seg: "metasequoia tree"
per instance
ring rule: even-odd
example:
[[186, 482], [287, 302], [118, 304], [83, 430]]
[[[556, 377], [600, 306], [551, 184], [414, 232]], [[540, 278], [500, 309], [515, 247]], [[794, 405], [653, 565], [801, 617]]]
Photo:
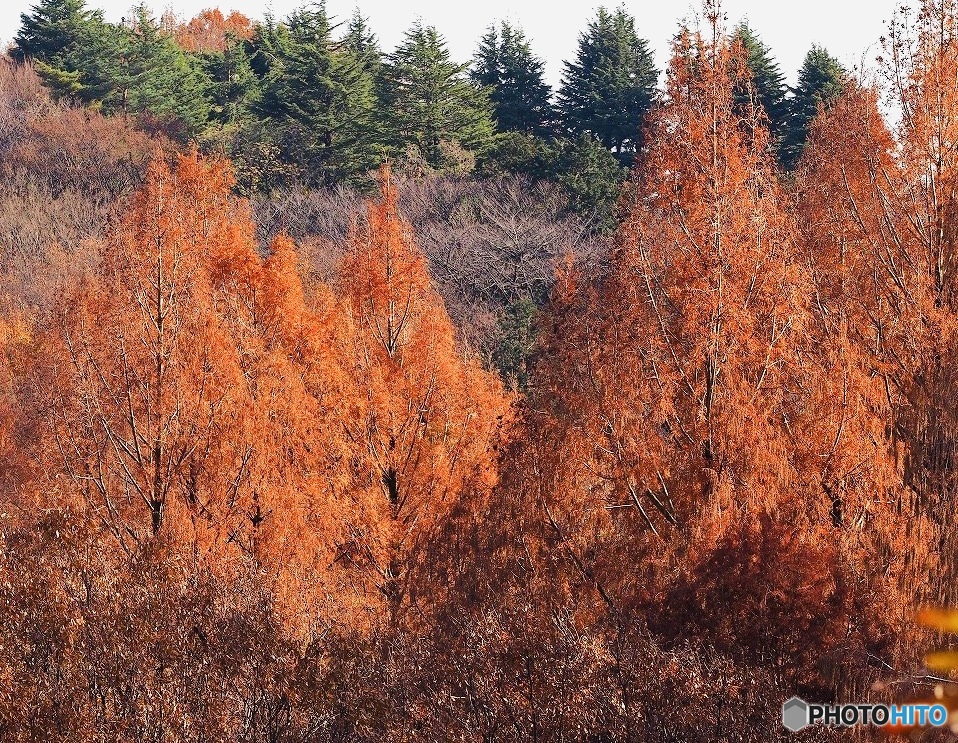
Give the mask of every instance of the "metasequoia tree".
[[576, 289], [568, 300], [570, 317], [554, 333], [553, 345], [570, 332], [577, 337], [571, 357], [545, 367], [540, 387], [574, 412], [579, 427], [586, 421], [581, 443], [588, 466], [565, 464], [580, 483], [576, 489], [594, 491], [590, 515], [650, 546], [675, 530], [702, 529], [704, 537], [719, 538], [725, 519], [738, 519], [740, 510], [772, 510], [789, 488], [789, 434], [783, 422], [794, 404], [786, 386], [799, 364], [795, 346], [809, 321], [802, 276], [795, 260], [791, 230], [767, 156], [767, 136], [762, 126], [744, 128], [733, 112], [735, 75], [745, 75], [741, 51], [725, 39], [713, 14], [711, 38], [692, 36], [679, 42], [692, 48], [677, 55], [669, 72], [668, 100], [653, 120], [642, 172], [625, 201], [628, 214], [620, 229], [609, 276], [602, 286], [581, 290], [592, 299], [580, 299]]
[[[46, 455], [57, 498], [78, 497], [128, 551], [165, 532], [204, 551], [220, 551], [230, 544], [267, 565], [314, 570], [320, 544], [336, 542], [317, 519], [329, 517], [328, 503], [338, 477], [331, 458], [337, 456], [326, 414], [336, 382], [335, 365], [323, 347], [330, 342], [323, 321], [305, 306], [291, 243], [278, 237], [266, 262], [259, 257], [247, 204], [231, 196], [232, 176], [224, 162], [203, 162], [195, 154], [181, 157], [174, 171], [156, 162], [122, 223], [102, 244], [100, 271], [65, 301], [39, 349], [38, 396], [50, 393], [44, 412], [50, 439]], [[62, 472], [73, 485], [66, 492], [57, 474]]]
[[886, 429], [906, 403], [937, 317], [927, 304], [931, 286], [927, 260], [915, 242], [909, 210], [904, 207], [898, 193], [906, 179], [894, 155], [895, 143], [879, 112], [876, 92], [850, 82], [834, 106], [815, 122], [807, 154], [797, 175], [797, 212], [800, 237], [813, 287], [815, 325], [809, 330], [819, 346], [830, 339], [836, 342], [860, 378], [859, 383], [872, 389], [863, 395]]
[[857, 623], [849, 635], [849, 616], [868, 616], [878, 600], [901, 612], [895, 581], [903, 558], [895, 538], [896, 463], [879, 412], [868, 405], [874, 386], [856, 365], [853, 346], [817, 332], [811, 282], [796, 242], [795, 227], [776, 176], [767, 133], [756, 110], [737, 107], [734, 93], [747, 71], [743, 49], [722, 34], [719, 8], [706, 5], [707, 34], [687, 33], [677, 39], [664, 104], [652, 115], [643, 162], [622, 204], [625, 214], [605, 279], [589, 284], [572, 270], [558, 286], [522, 428], [503, 467], [496, 511], [522, 531], [488, 538], [486, 548], [514, 562], [516, 575], [553, 611], [572, 610], [604, 637], [619, 680], [623, 720], [639, 720], [641, 703], [629, 693], [629, 626], [645, 623], [667, 642], [703, 642], [734, 663], [767, 670], [770, 683], [835, 689], [838, 665], [849, 687], [866, 679], [865, 651], [888, 656], [891, 631], [881, 620]]
[[955, 280], [958, 261], [954, 215], [958, 201], [955, 179], [958, 174], [958, 118], [955, 114], [958, 101], [958, 8], [952, 0], [925, 0], [919, 7], [915, 19], [903, 13], [891, 24], [885, 69], [895, 101], [901, 108], [902, 115], [898, 136], [901, 147], [900, 162], [904, 178], [900, 196], [909, 208], [917, 238], [927, 255], [936, 305], [948, 307], [953, 313], [958, 305]]
[[204, 53], [217, 52], [224, 52], [233, 40], [249, 40], [253, 35], [253, 27], [250, 19], [235, 10], [227, 16], [217, 8], [202, 11], [186, 23], [176, 25], [173, 30], [175, 39], [180, 46], [187, 51]]
[[926, 294], [909, 297], [927, 332], [915, 338], [921, 345], [920, 365], [907, 390], [907, 405], [899, 412], [899, 426], [909, 449], [906, 476], [920, 494], [924, 508], [938, 524], [937, 546], [946, 560], [930, 581], [932, 599], [951, 603], [957, 600], [953, 554], [957, 534], [953, 518], [958, 448], [958, 421], [952, 401], [958, 388], [953, 360], [958, 340], [958, 210], [958, 7], [950, 0], [928, 0], [920, 5], [914, 20], [902, 15], [891, 29], [886, 67], [894, 101], [903, 114], [898, 130], [899, 162], [903, 177], [896, 188], [897, 203], [907, 218], [904, 242], [909, 246], [908, 259], [925, 271]]
[[[327, 316], [334, 299], [317, 289], [308, 309], [299, 280], [294, 246], [285, 238], [276, 238], [265, 261], [259, 257], [247, 205], [231, 196], [232, 176], [224, 162], [204, 162], [193, 154], [179, 158], [174, 168], [156, 161], [123, 222], [101, 243], [98, 270], [63, 300], [46, 328], [37, 323], [35, 340], [11, 317], [0, 338], [0, 446], [10, 434], [37, 466], [27, 480], [5, 457], [0, 475], [27, 495], [13, 505], [13, 521], [5, 491], [0, 522], [0, 573], [4, 646], [18, 645], [0, 667], [6, 693], [0, 695], [0, 729], [11, 739], [89, 740], [103, 731], [137, 740], [220, 739], [236, 735], [280, 739], [290, 729], [322, 726], [314, 695], [301, 714], [290, 707], [289, 690], [305, 647], [355, 606], [332, 578], [341, 520], [335, 500], [347, 501], [338, 407], [344, 393], [332, 352], [338, 347]], [[7, 371], [19, 362], [22, 376], [12, 386], [17, 406], [8, 406]], [[29, 580], [15, 579], [25, 561], [35, 564]]]
[[268, 259], [256, 265], [252, 280], [236, 289], [237, 302], [229, 312], [253, 403], [247, 436], [254, 443], [249, 473], [249, 507], [244, 527], [232, 536], [248, 552], [273, 570], [275, 595], [307, 623], [322, 615], [324, 622], [349, 620], [351, 612], [363, 610], [364, 598], [350, 587], [351, 576], [338, 565], [341, 546], [349, 541], [349, 523], [354, 482], [350, 464], [353, 449], [342, 421], [348, 413], [356, 387], [346, 368], [349, 359], [344, 350], [348, 333], [339, 302], [327, 285], [316, 285], [307, 301], [298, 270], [299, 258], [294, 243], [281, 235], [272, 242]]
[[352, 396], [342, 422], [353, 448], [352, 462], [357, 482], [349, 521], [352, 537], [339, 558], [371, 568], [374, 582], [395, 609], [406, 595], [410, 565], [423, 538], [431, 533], [470, 482], [488, 477], [489, 443], [506, 404], [497, 379], [457, 351], [453, 328], [438, 294], [431, 285], [426, 260], [415, 244], [410, 225], [398, 214], [396, 189], [387, 166], [380, 173], [381, 199], [369, 205], [366, 221], [353, 227], [340, 271], [340, 291], [348, 322], [344, 366], [351, 378]]
[[[878, 110], [878, 93], [850, 81], [843, 94], [814, 124], [797, 179], [797, 204], [802, 237], [816, 285], [816, 299], [823, 328], [842, 329], [865, 359], [862, 369], [882, 383], [871, 398], [883, 408], [902, 450], [904, 476], [919, 500], [907, 504], [917, 517], [927, 513], [936, 524], [937, 553], [947, 554], [954, 542], [950, 503], [953, 499], [956, 426], [951, 400], [957, 383], [951, 363], [956, 341], [955, 259], [956, 181], [955, 117], [958, 92], [958, 39], [954, 5], [949, 2], [923, 2], [915, 18], [900, 14], [892, 24], [883, 65], [890, 99], [903, 116], [895, 132], [889, 131]], [[949, 560], [932, 573], [931, 597], [952, 602], [955, 598]], [[922, 585], [927, 574], [916, 564], [916, 577]]]
[[49, 384], [54, 396], [49, 411], [51, 431], [62, 469], [91, 508], [125, 548], [161, 531], [170, 513], [183, 509], [218, 526], [243, 480], [249, 453], [228, 446], [242, 407], [241, 370], [228, 334], [214, 311], [214, 293], [205, 255], [221, 253], [236, 236], [225, 194], [195, 158], [182, 161], [176, 174], [157, 161], [121, 225], [103, 244], [99, 274], [65, 301], [58, 314], [58, 327], [48, 337]]

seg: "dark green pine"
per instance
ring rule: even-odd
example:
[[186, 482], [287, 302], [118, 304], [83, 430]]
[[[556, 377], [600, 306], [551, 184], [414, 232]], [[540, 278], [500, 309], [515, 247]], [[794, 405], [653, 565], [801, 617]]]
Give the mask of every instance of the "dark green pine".
[[743, 43], [752, 80], [748, 85], [740, 85], [736, 90], [736, 103], [740, 106], [751, 104], [758, 106], [765, 114], [774, 149], [778, 153], [785, 135], [788, 117], [788, 102], [786, 98], [787, 89], [784, 76], [770, 49], [746, 23], [742, 22], [735, 30], [734, 37]]
[[503, 21], [498, 29], [491, 26], [481, 39], [474, 60], [471, 76], [475, 84], [488, 89], [494, 112], [497, 128], [501, 132], [520, 132], [542, 136], [550, 134], [554, 117], [551, 101], [551, 88], [544, 82], [545, 66], [543, 61], [532, 52], [530, 43], [521, 30]]
[[630, 162], [640, 145], [642, 123], [654, 100], [658, 75], [648, 43], [637, 34], [633, 17], [621, 7], [612, 13], [601, 7], [585, 32], [580, 35], [575, 60], [565, 63], [562, 83], [558, 97], [558, 107], [565, 130], [576, 139], [583, 134], [594, 136], [606, 147], [616, 153], [622, 162]]
[[811, 123], [821, 107], [826, 106], [841, 93], [848, 73], [836, 59], [820, 46], [813, 46], [806, 55], [790, 100], [788, 125], [782, 147], [782, 160], [785, 167], [790, 170], [795, 168], [803, 151]]
[[452, 61], [445, 41], [435, 28], [417, 23], [406, 33], [403, 41], [392, 54], [386, 56], [383, 66], [380, 85], [381, 109], [384, 130], [392, 150], [397, 153], [408, 152], [408, 147], [415, 147], [429, 167], [440, 169], [447, 163], [449, 147], [459, 147], [468, 152], [480, 154], [489, 146], [493, 133], [492, 114], [487, 92], [474, 86], [467, 75], [467, 66]]
[[295, 11], [283, 24], [267, 23], [257, 36], [252, 68], [262, 76], [262, 95], [253, 110], [273, 125], [271, 136], [276, 140], [285, 160], [299, 168], [310, 182], [327, 185], [342, 181], [360, 181], [377, 162], [376, 149], [370, 138], [372, 112], [375, 106], [374, 83], [367, 64], [342, 43], [332, 39], [333, 27], [323, 5], [316, 5]]

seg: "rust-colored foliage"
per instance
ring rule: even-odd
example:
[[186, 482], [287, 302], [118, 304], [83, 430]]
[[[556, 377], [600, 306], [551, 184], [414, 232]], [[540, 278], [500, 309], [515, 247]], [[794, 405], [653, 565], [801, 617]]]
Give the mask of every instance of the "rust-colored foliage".
[[796, 201], [803, 244], [809, 259], [821, 332], [847, 337], [861, 388], [872, 387], [867, 399], [894, 440], [907, 489], [900, 500], [902, 510], [914, 516], [906, 523], [906, 539], [939, 545], [934, 563], [916, 556], [904, 573], [934, 601], [955, 601], [953, 562], [948, 556], [955, 539], [951, 521], [956, 423], [951, 402], [957, 385], [952, 360], [956, 346], [954, 191], [956, 160], [953, 132], [957, 99], [958, 39], [954, 5], [947, 1], [922, 3], [915, 18], [900, 14], [892, 25], [883, 66], [894, 105], [903, 114], [896, 130], [890, 132], [879, 113], [878, 92], [850, 82], [843, 96], [815, 122], [809, 146], [798, 173]]
[[176, 42], [185, 50], [191, 52], [220, 52], [225, 50], [232, 39], [245, 40], [253, 36], [253, 25], [249, 18], [235, 10], [226, 15], [217, 8], [203, 10], [188, 22], [176, 26], [173, 32]]
[[310, 573], [323, 570], [334, 559], [329, 519], [339, 477], [332, 464], [341, 455], [330, 416], [337, 387], [336, 361], [326, 349], [330, 327], [305, 307], [291, 244], [279, 237], [268, 260], [259, 257], [247, 205], [231, 196], [232, 176], [224, 162], [204, 162], [194, 154], [181, 157], [173, 170], [156, 161], [123, 222], [101, 243], [101, 267], [91, 279], [65, 297], [49, 330], [38, 340], [35, 386], [43, 417], [41, 452], [50, 484], [45, 502], [78, 502], [132, 555], [160, 536], [192, 547], [213, 565], [237, 551], [260, 562], [293, 606], [306, 600], [298, 593]]
[[[694, 36], [680, 40], [669, 74], [668, 99], [653, 117], [649, 151], [624, 205], [626, 213], [608, 277], [598, 288], [573, 289], [567, 299], [558, 296], [563, 326], [549, 334], [557, 356], [544, 371], [543, 393], [555, 398], [557, 426], [568, 428], [562, 419], [571, 413], [576, 443], [556, 457], [574, 487], [553, 489], [558, 493], [592, 493], [585, 508], [603, 529], [619, 531], [644, 552], [689, 529], [714, 543], [726, 528], [739, 522], [747, 502], [760, 513], [778, 507], [790, 487], [789, 435], [784, 423], [793, 406], [786, 384], [797, 367], [796, 344], [809, 323], [806, 296], [795, 257], [790, 222], [780, 205], [781, 195], [769, 165], [762, 127], [751, 127], [755, 137], [747, 141], [731, 106], [735, 77], [726, 70], [742, 70], [738, 55], [716, 28], [712, 40]], [[555, 347], [573, 333], [568, 353]]]
[[[793, 218], [773, 167], [766, 132], [757, 112], [740, 112], [732, 95], [745, 71], [742, 53], [721, 31], [717, 9], [710, 7], [708, 35], [689, 33], [676, 40], [665, 100], [652, 116], [646, 153], [621, 207], [625, 213], [606, 278], [591, 284], [572, 272], [559, 282], [530, 400], [511, 450], [520, 462], [504, 472], [498, 507], [520, 525], [512, 543], [494, 537], [487, 547], [503, 550], [543, 603], [565, 605], [606, 640], [612, 653], [623, 653], [623, 628], [640, 617], [666, 642], [706, 642], [737, 663], [774, 669], [775, 683], [833, 689], [839, 682], [858, 689], [869, 676], [861, 660], [867, 652], [887, 654], [894, 641], [890, 622], [905, 606], [897, 580], [905, 559], [896, 504], [902, 490], [881, 400], [872, 403], [881, 386], [859, 365], [857, 348], [841, 335], [819, 330], [815, 297]], [[621, 705], [642, 705], [622, 689]], [[875, 618], [856, 621], [849, 635], [850, 616]]]
[[[28, 70], [0, 66], [0, 146], [7, 183], [0, 198], [0, 615], [0, 739], [18, 741], [769, 740], [780, 731], [780, 701], [788, 697], [859, 700], [894, 693], [876, 682], [917, 667], [918, 630], [905, 629], [918, 599], [955, 604], [955, 492], [958, 298], [956, 291], [958, 24], [951, 0], [930, 0], [893, 24], [883, 68], [902, 121], [891, 128], [882, 116], [881, 89], [853, 80], [816, 120], [793, 181], [777, 172], [764, 116], [735, 95], [751, 84], [744, 50], [723, 31], [719, 3], [707, 1], [702, 28], [677, 35], [662, 97], [654, 106], [609, 249], [569, 226], [535, 230], [532, 202], [516, 182], [411, 184], [402, 204], [388, 165], [379, 172], [380, 193], [349, 226], [359, 195], [278, 195], [257, 226], [226, 162], [189, 153], [171, 157], [116, 121], [50, 102]], [[491, 317], [464, 317], [545, 295], [561, 255], [548, 306], [536, 308], [537, 347], [517, 399], [464, 346]], [[211, 52], [250, 32], [248, 19], [211, 10], [174, 31], [186, 49]], [[441, 236], [440, 210], [477, 213]], [[948, 649], [923, 659], [931, 670], [952, 668], [956, 655]], [[429, 260], [445, 264], [437, 275], [458, 328], [437, 291]], [[932, 612], [931, 626], [954, 630], [955, 616]], [[407, 215], [422, 228], [422, 252]]]
[[368, 224], [353, 229], [337, 292], [321, 283], [304, 296], [295, 244], [281, 235], [272, 242], [265, 260], [259, 256], [247, 203], [232, 196], [233, 177], [223, 161], [204, 162], [194, 153], [179, 158], [174, 168], [155, 161], [122, 222], [100, 243], [97, 271], [63, 297], [50, 324], [22, 354], [31, 369], [18, 388], [39, 414], [27, 427], [39, 438], [30, 451], [40, 464], [33, 492], [39, 506], [74, 508], [133, 560], [161, 544], [191, 550], [205, 570], [229, 576], [235, 563], [256, 565], [290, 632], [302, 638], [337, 623], [360, 629], [379, 616], [380, 602], [394, 615], [408, 598], [413, 564], [422, 560], [427, 541], [470, 487], [491, 484], [489, 445], [507, 401], [496, 379], [457, 351], [454, 331], [405, 222], [397, 215], [394, 190], [384, 172], [383, 202], [370, 205]]
[[431, 534], [469, 483], [489, 478], [490, 442], [506, 404], [499, 381], [457, 351], [454, 331], [441, 300], [431, 284], [426, 260], [414, 243], [411, 227], [398, 213], [396, 191], [387, 165], [380, 173], [381, 200], [369, 204], [366, 222], [353, 227], [341, 269], [340, 287], [347, 323], [343, 364], [351, 379], [353, 395], [342, 423], [353, 447], [352, 460], [357, 487], [354, 497], [355, 515], [349, 518], [351, 542], [343, 547], [342, 559], [368, 566], [377, 586], [395, 607], [406, 596], [411, 561], [418, 558], [424, 536]]
[[192, 520], [195, 528], [227, 529], [228, 511], [245, 473], [244, 454], [229, 447], [242, 405], [241, 370], [224, 323], [216, 311], [213, 261], [236, 241], [238, 229], [228, 206], [223, 166], [209, 170], [194, 157], [182, 160], [175, 174], [157, 161], [120, 227], [103, 242], [99, 275], [63, 302], [45, 352], [53, 362], [50, 377], [50, 432], [65, 469], [83, 497], [126, 549], [164, 527], [178, 531]]
[[798, 175], [797, 210], [803, 246], [808, 253], [817, 313], [829, 332], [839, 332], [843, 323], [854, 342], [885, 370], [892, 402], [900, 398], [920, 361], [921, 348], [928, 335], [922, 306], [930, 290], [926, 262], [915, 245], [907, 208], [897, 197], [905, 178], [895, 155], [895, 142], [879, 112], [877, 93], [852, 82], [838, 101], [814, 123], [808, 150]]

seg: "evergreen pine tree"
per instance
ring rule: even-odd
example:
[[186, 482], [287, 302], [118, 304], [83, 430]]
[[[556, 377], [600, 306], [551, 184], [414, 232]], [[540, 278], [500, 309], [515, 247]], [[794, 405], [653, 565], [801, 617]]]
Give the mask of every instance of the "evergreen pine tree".
[[635, 19], [621, 7], [612, 13], [600, 7], [595, 18], [580, 36], [575, 61], [565, 63], [558, 105], [566, 129], [576, 137], [583, 133], [589, 133], [619, 155], [620, 160], [628, 162], [640, 143], [642, 121], [653, 102], [658, 75], [647, 41], [638, 37], [635, 27]]
[[247, 45], [251, 68], [259, 82], [261, 88], [265, 88], [266, 81], [274, 69], [278, 68], [281, 54], [282, 38], [287, 32], [287, 28], [276, 21], [271, 12], [267, 12], [262, 22], [255, 25], [253, 34]]
[[847, 73], [840, 63], [823, 48], [815, 45], [807, 53], [798, 75], [797, 84], [793, 91], [793, 96], [789, 101], [789, 113], [788, 124], [782, 145], [782, 163], [788, 170], [794, 169], [803, 151], [810, 124], [817, 114], [820, 106], [827, 105], [841, 93]]
[[324, 184], [359, 179], [375, 165], [377, 154], [371, 142], [371, 116], [375, 105], [374, 82], [367, 61], [350, 51], [347, 44], [338, 44], [332, 37], [333, 28], [324, 6], [320, 4], [298, 10], [282, 25], [269, 24], [260, 35], [259, 65], [264, 74], [262, 98], [255, 107], [259, 114], [279, 127], [273, 135], [279, 138], [284, 159], [303, 167], [308, 181]]
[[474, 84], [480, 87], [492, 89], [502, 83], [502, 67], [500, 55], [500, 40], [498, 28], [494, 24], [489, 26], [480, 38], [478, 46], [474, 56], [470, 76]]
[[404, 40], [393, 53], [386, 56], [381, 81], [381, 92], [383, 120], [392, 148], [401, 152], [411, 146], [416, 148], [427, 165], [434, 168], [449, 167], [450, 151], [460, 147], [468, 152], [481, 153], [489, 145], [493, 132], [493, 122], [487, 93], [471, 85], [466, 72], [467, 66], [452, 61], [445, 41], [434, 27], [427, 27], [418, 22], [406, 34]]
[[21, 14], [21, 26], [14, 40], [16, 45], [12, 51], [14, 58], [21, 62], [27, 59], [42, 60], [52, 64], [69, 56], [86, 34], [91, 23], [102, 20], [102, 12], [86, 10], [85, 0], [42, 0], [38, 4], [31, 7], [30, 12]]
[[234, 37], [228, 37], [226, 47], [223, 51], [203, 54], [202, 58], [205, 70], [211, 82], [209, 96], [212, 106], [212, 118], [223, 125], [236, 124], [249, 117], [251, 110], [258, 93], [257, 79], [252, 68], [249, 51], [246, 43]]
[[378, 72], [382, 55], [377, 37], [369, 27], [367, 18], [363, 17], [357, 8], [348, 22], [345, 35], [342, 40], [342, 48], [356, 57], [370, 73]]
[[548, 133], [553, 115], [552, 107], [550, 102], [551, 90], [544, 80], [544, 62], [533, 54], [529, 43], [521, 29], [513, 27], [506, 22], [501, 22], [499, 30], [491, 26], [480, 40], [480, 44], [475, 56], [471, 77], [476, 85], [490, 88], [490, 99], [493, 104], [497, 127], [500, 131], [517, 131], [540, 135]]
[[102, 70], [107, 90], [103, 100], [105, 110], [132, 115], [146, 115], [165, 126], [168, 133], [188, 137], [200, 133], [209, 121], [211, 107], [206, 95], [211, 85], [197, 57], [186, 54], [152, 16], [144, 4], [134, 9], [132, 17], [106, 43], [97, 54], [101, 61], [109, 61], [109, 66]]
[[733, 38], [742, 44], [747, 55], [747, 62], [751, 75], [750, 84], [736, 86], [735, 101], [739, 110], [749, 102], [760, 106], [766, 116], [774, 147], [778, 149], [784, 136], [788, 116], [787, 89], [784, 76], [770, 49], [746, 23], [742, 22], [736, 27]]
[[14, 39], [15, 45], [10, 53], [19, 62], [30, 60], [46, 83], [58, 96], [68, 96], [88, 100], [94, 97], [93, 89], [97, 82], [91, 68], [95, 60], [98, 37], [107, 32], [101, 10], [91, 11], [86, 9], [84, 0], [42, 0], [28, 12], [21, 15], [21, 26]]
[[555, 179], [569, 196], [572, 208], [589, 222], [595, 231], [603, 231], [615, 227], [615, 207], [620, 195], [622, 183], [627, 179], [628, 172], [608, 149], [592, 135], [584, 133], [575, 140], [558, 139], [553, 166]]

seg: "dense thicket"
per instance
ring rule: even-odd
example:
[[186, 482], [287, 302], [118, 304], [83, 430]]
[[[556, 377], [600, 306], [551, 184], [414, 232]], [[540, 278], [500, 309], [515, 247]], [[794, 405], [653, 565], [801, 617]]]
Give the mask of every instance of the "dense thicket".
[[[397, 50], [385, 54], [359, 11], [341, 28], [317, 5], [259, 23], [210, 9], [186, 23], [140, 9], [118, 26], [77, 2], [43, 2], [26, 15], [12, 57], [0, 61], [0, 735], [4, 741], [693, 741], [782, 739], [780, 703], [794, 694], [817, 700], [887, 701], [939, 683], [921, 665], [927, 638], [911, 621], [922, 602], [958, 604], [955, 546], [958, 308], [958, 14], [950, 1], [929, 0], [893, 22], [874, 86], [813, 47], [790, 93], [769, 50], [745, 24], [727, 30], [718, 3], [704, 3], [701, 26], [680, 28], [660, 87], [645, 43], [625, 10], [597, 12], [554, 104], [528, 39], [508, 23], [487, 30], [471, 69], [452, 60], [437, 29], [417, 23]], [[819, 726], [802, 733], [809, 740], [843, 739], [849, 732]], [[881, 100], [894, 103], [894, 125], [883, 116]]]
[[[641, 139], [642, 121], [656, 98], [657, 71], [647, 42], [626, 9], [600, 10], [580, 37], [574, 59], [565, 63], [562, 85], [554, 98], [544, 79], [544, 64], [521, 29], [506, 22], [492, 27], [480, 38], [472, 67], [452, 60], [441, 33], [424, 23], [415, 24], [397, 49], [385, 54], [359, 10], [344, 24], [329, 16], [323, 3], [307, 4], [282, 20], [271, 17], [257, 23], [240, 14], [208, 10], [185, 22], [168, 11], [156, 19], [144, 5], [136, 6], [119, 25], [106, 22], [101, 12], [87, 9], [83, 0], [43, 0], [24, 15], [12, 52], [17, 61], [29, 60], [55, 95], [133, 118], [151, 131], [161, 131], [181, 142], [196, 140], [209, 152], [225, 152], [234, 160], [240, 185], [244, 191], [267, 191], [293, 184], [325, 185], [344, 183], [369, 187], [369, 173], [385, 154], [415, 171], [472, 172], [522, 172], [559, 183], [572, 197], [572, 205], [588, 216], [597, 211], [607, 227], [614, 196], [608, 192], [624, 178], [611, 163], [597, 166], [595, 147], [613, 151], [619, 163], [629, 165]], [[748, 48], [756, 100], [764, 106], [775, 136], [799, 150], [822, 90], [834, 74], [815, 57], [794, 95], [789, 98], [769, 48], [744, 24], [735, 32]], [[790, 114], [793, 100], [803, 111], [793, 123]], [[737, 93], [743, 101], [750, 97], [745, 88]]]

